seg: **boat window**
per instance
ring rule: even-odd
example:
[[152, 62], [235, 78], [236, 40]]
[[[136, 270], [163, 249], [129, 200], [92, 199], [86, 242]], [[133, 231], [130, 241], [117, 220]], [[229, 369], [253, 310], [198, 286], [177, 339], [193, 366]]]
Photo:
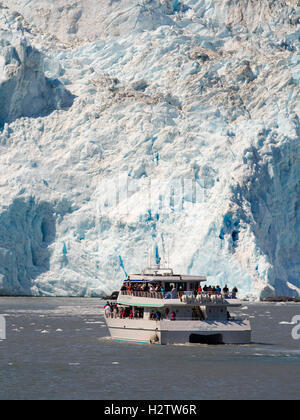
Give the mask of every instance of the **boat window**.
[[193, 291], [198, 289], [199, 285], [199, 283], [197, 282], [194, 282], [190, 283], [190, 290]]
[[176, 283], [177, 292], [178, 291], [187, 291], [187, 283], [185, 282], [180, 282]]
[[178, 292], [182, 292], [187, 291], [187, 283], [185, 282], [166, 282], [165, 285], [165, 290], [166, 292], [170, 292], [173, 288], [175, 286]]
[[165, 290], [166, 292], [170, 292], [172, 290], [173, 286], [174, 285], [168, 282], [166, 282], [165, 285]]

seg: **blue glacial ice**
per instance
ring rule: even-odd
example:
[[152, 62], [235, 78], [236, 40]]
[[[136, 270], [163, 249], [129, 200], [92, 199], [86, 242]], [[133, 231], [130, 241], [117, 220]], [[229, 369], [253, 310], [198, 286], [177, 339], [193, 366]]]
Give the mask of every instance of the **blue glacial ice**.
[[78, 0], [0, 0], [0, 195], [0, 294], [58, 296], [100, 296], [118, 288], [126, 273], [140, 271], [149, 260], [169, 260], [175, 271], [207, 275], [209, 283], [236, 285], [243, 297], [254, 298], [277, 295], [300, 296], [300, 222], [299, 13], [296, 0], [276, 2], [269, 0], [250, 1], [196, 0], [179, 1], [169, 0], [118, 1]]

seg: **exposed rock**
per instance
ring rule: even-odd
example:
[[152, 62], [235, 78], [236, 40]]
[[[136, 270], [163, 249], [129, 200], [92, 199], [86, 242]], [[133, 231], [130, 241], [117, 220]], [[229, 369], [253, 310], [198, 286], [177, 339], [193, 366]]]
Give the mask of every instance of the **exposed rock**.
[[279, 296], [277, 297], [270, 298], [266, 298], [262, 301], [267, 302], [293, 302], [300, 303], [300, 299], [296, 298], [287, 297], [283, 296]]

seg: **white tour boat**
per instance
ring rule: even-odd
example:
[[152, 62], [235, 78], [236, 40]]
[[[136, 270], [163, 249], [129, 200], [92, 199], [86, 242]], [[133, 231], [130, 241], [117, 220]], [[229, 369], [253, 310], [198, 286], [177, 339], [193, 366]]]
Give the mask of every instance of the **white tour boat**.
[[231, 308], [240, 307], [241, 303], [234, 294], [229, 294], [226, 289], [222, 293], [219, 288], [215, 291], [204, 291], [201, 285], [207, 282], [206, 277], [174, 274], [172, 268], [162, 268], [158, 264], [156, 267], [146, 269], [140, 274], [129, 275], [122, 285], [116, 302], [105, 307], [105, 317], [112, 339], [126, 341], [142, 343], [169, 344], [186, 343], [221, 344], [246, 344], [251, 342], [251, 330], [250, 321], [243, 319], [232, 318], [229, 312]]

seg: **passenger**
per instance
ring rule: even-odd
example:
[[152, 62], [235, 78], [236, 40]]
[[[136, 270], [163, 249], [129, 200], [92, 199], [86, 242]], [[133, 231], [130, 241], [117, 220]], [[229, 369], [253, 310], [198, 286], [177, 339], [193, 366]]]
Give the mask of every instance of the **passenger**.
[[113, 307], [113, 317], [116, 318], [117, 318], [118, 314], [119, 310], [118, 312], [118, 307], [116, 303]]
[[160, 321], [161, 318], [161, 314], [158, 310], [155, 314], [155, 319], [156, 321]]
[[132, 319], [134, 315], [133, 312], [132, 308], [129, 313], [129, 319]]
[[106, 318], [107, 318], [111, 317], [111, 313], [112, 313], [110, 305], [109, 304], [105, 306], [104, 309]]
[[216, 293], [219, 295], [221, 293], [221, 289], [219, 285], [216, 287]]
[[173, 310], [173, 312], [171, 312], [171, 321], [176, 321], [176, 314]]
[[153, 320], [155, 317], [155, 313], [153, 309], [150, 314], [150, 320]]
[[223, 289], [223, 292], [225, 296], [228, 296], [229, 290], [227, 286], [227, 283]]
[[171, 293], [172, 299], [177, 298], [177, 288], [175, 286], [175, 284], [171, 291]]
[[234, 298], [235, 299], [238, 292], [238, 290], [236, 286], [232, 289], [232, 298]]
[[214, 285], [212, 288], [212, 294], [215, 295], [216, 293], [216, 288]]
[[200, 285], [197, 290], [199, 292], [197, 293], [202, 293], [202, 289], [201, 285]]

